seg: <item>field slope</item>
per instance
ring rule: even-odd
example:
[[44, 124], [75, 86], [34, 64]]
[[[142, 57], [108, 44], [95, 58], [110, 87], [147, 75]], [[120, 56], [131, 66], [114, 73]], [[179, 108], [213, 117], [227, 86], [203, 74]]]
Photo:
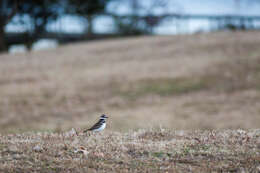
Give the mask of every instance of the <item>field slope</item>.
[[[50, 50], [17, 54], [0, 54], [0, 172], [249, 172], [260, 172], [260, 132], [259, 128], [260, 120], [260, 32], [222, 32], [218, 33], [176, 36], [160, 36], [119, 39], [69, 45]], [[102, 113], [109, 114], [108, 125], [104, 133], [82, 134], [81, 131], [95, 122]]]
[[260, 123], [260, 32], [222, 32], [220, 33], [203, 34], [184, 36], [161, 36], [130, 38], [76, 44], [60, 47], [58, 49], [16, 54], [0, 54], [0, 119], [0, 132], [23, 132], [29, 130], [51, 130], [57, 131], [75, 128], [85, 128], [93, 124], [101, 113], [106, 113], [110, 116], [108, 130], [127, 131], [132, 129], [158, 127], [162, 126], [167, 128], [182, 129], [197, 129], [258, 128]]

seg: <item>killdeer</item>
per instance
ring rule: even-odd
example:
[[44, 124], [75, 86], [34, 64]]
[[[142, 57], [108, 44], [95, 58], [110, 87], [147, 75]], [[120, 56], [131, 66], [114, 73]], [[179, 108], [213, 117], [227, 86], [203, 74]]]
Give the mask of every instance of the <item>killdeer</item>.
[[106, 126], [106, 120], [108, 117], [104, 114], [102, 114], [98, 122], [95, 124], [90, 128], [83, 131], [84, 133], [88, 131], [98, 132], [104, 130]]

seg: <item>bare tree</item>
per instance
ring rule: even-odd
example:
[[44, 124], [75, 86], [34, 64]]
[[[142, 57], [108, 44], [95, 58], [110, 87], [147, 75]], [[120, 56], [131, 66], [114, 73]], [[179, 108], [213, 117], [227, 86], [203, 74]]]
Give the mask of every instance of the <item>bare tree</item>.
[[2, 51], [6, 51], [7, 49], [7, 47], [5, 43], [5, 33], [4, 29], [5, 27], [13, 17], [16, 14], [17, 10], [17, 2], [14, 0], [13, 1], [7, 0], [2, 0], [0, 3], [0, 52]]
[[135, 0], [132, 0], [128, 1], [129, 10], [131, 14], [127, 17], [117, 19], [117, 27], [119, 28], [119, 32], [123, 33], [124, 34], [149, 34], [153, 33], [153, 29], [161, 23], [164, 19], [163, 15], [170, 12], [171, 3], [175, 1], [173, 0], [151, 0], [141, 1]]
[[109, 0], [68, 0], [70, 8], [66, 11], [71, 14], [75, 14], [80, 15], [85, 17], [85, 18], [88, 22], [88, 36], [91, 36], [93, 33], [93, 16], [99, 13], [103, 13], [106, 9], [106, 7], [109, 2]]
[[168, 12], [167, 7], [168, 9], [169, 1], [167, 0], [151, 0], [149, 5], [146, 8], [147, 17], [146, 17], [144, 21], [150, 33], [152, 33], [154, 28], [160, 24], [164, 19], [163, 17], [157, 15], [163, 15], [161, 14], [166, 13]]

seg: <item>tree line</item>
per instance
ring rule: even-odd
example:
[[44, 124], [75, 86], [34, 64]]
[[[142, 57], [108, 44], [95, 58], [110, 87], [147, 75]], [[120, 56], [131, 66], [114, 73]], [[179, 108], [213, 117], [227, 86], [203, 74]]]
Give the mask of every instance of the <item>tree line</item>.
[[[37, 38], [37, 36], [46, 30], [46, 26], [48, 23], [56, 20], [58, 16], [66, 14], [74, 15], [75, 14], [83, 16], [91, 23], [91, 16], [98, 13], [105, 12], [106, 6], [110, 0], [32, 0], [1, 0], [0, 5], [0, 51], [6, 51], [7, 47], [5, 43], [5, 28], [10, 22], [23, 24], [29, 22], [32, 27], [30, 33], [33, 38]], [[89, 33], [93, 32], [92, 31], [91, 24], [89, 24]]]
[[[86, 30], [88, 35], [93, 35], [93, 16], [100, 14], [108, 14], [107, 7], [110, 2], [120, 3], [124, 3], [128, 2], [131, 9], [132, 13], [138, 13], [138, 10], [145, 8], [141, 5], [140, 1], [134, 0], [128, 1], [130, 0], [32, 0], [0, 0], [0, 52], [7, 51], [8, 47], [6, 43], [6, 33], [5, 29], [7, 24], [11, 23], [21, 25], [25, 24], [29, 22], [30, 24], [30, 31], [27, 33], [30, 34], [31, 42], [34, 42], [42, 33], [46, 31], [46, 25], [57, 20], [59, 16], [66, 15], [75, 15], [80, 16], [85, 18], [87, 22]], [[154, 18], [148, 18], [144, 19], [144, 23], [140, 24], [135, 15], [133, 15], [131, 19], [122, 17], [123, 18], [117, 18], [117, 16], [110, 12], [110, 14], [114, 19], [118, 19], [115, 22], [117, 29], [118, 34], [139, 34], [151, 32], [151, 27], [159, 23], [159, 19]], [[166, 7], [167, 0], [150, 0], [147, 10], [151, 12], [155, 8], [161, 8]]]
[[[86, 30], [86, 35], [90, 36], [93, 35], [93, 21], [94, 17], [100, 14], [105, 14], [113, 17], [116, 28], [116, 32], [121, 35], [132, 35], [153, 33], [153, 29], [164, 21], [165, 17], [162, 16], [172, 11], [173, 7], [177, 15], [181, 13], [182, 7], [173, 0], [0, 0], [0, 52], [5, 51], [8, 49], [6, 33], [6, 26], [11, 23], [20, 25], [29, 24], [31, 29], [25, 34], [29, 34], [32, 43], [38, 39], [42, 33], [46, 32], [46, 28], [47, 24], [57, 21], [59, 17], [66, 15], [75, 15], [83, 17], [87, 21]], [[116, 14], [116, 6], [121, 3], [125, 4], [130, 12], [130, 15], [124, 16]], [[241, 4], [245, 1], [247, 5], [252, 5], [259, 4], [260, 0], [232, 0], [237, 3], [239, 8], [241, 8]], [[114, 7], [110, 7], [110, 11], [108, 10], [108, 6], [114, 3]], [[28, 39], [23, 41], [28, 42]]]

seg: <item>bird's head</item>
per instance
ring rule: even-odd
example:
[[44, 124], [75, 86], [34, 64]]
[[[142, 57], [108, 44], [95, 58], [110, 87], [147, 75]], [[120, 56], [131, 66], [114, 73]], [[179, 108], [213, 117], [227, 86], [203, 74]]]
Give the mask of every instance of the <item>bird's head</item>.
[[109, 117], [104, 114], [102, 114], [100, 118], [101, 119], [107, 119]]

